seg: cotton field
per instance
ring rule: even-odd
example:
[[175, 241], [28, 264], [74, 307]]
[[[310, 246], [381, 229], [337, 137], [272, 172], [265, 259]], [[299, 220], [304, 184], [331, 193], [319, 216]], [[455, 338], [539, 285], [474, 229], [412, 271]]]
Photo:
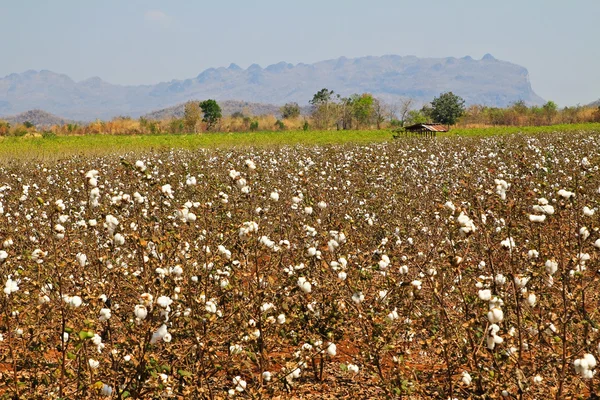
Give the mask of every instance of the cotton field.
[[52, 163], [17, 162], [0, 168], [0, 397], [25, 399], [224, 398], [374, 398], [560, 398], [572, 395], [590, 397], [598, 392], [597, 361], [600, 356], [600, 211], [600, 136], [583, 132], [470, 139], [402, 140], [382, 144], [242, 150], [180, 150], [109, 157], [75, 157]]

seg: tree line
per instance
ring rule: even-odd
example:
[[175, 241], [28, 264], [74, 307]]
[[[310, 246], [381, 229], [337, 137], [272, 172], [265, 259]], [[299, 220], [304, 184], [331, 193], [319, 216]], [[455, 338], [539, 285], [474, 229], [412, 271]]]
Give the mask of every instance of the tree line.
[[287, 103], [280, 108], [280, 115], [263, 115], [255, 116], [239, 111], [225, 118], [216, 99], [208, 99], [201, 102], [189, 102], [185, 104], [183, 117], [152, 120], [142, 117], [135, 119], [127, 117], [117, 117], [109, 121], [97, 121], [85, 124], [72, 123], [42, 128], [36, 128], [30, 121], [14, 125], [0, 119], [0, 136], [23, 136], [29, 134], [56, 135], [115, 134], [137, 134], [198, 133], [207, 131], [228, 132], [303, 130], [401, 129], [406, 126], [420, 123], [433, 122], [464, 127], [509, 126], [534, 126], [573, 123], [600, 122], [600, 107], [577, 106], [560, 108], [551, 100], [541, 106], [528, 106], [522, 100], [504, 108], [477, 105], [465, 106], [465, 100], [452, 92], [442, 93], [429, 103], [419, 107], [415, 100], [408, 98], [392, 103], [388, 103], [368, 93], [343, 96], [325, 87], [314, 94], [309, 102], [310, 110], [307, 114], [296, 102]]

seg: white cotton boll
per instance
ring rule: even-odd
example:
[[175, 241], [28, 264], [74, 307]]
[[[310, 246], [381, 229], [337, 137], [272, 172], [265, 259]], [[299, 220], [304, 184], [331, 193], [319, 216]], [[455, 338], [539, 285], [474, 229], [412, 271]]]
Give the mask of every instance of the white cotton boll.
[[137, 160], [135, 164], [135, 166], [139, 171], [144, 172], [147, 168], [145, 164], [142, 160]]
[[467, 371], [463, 371], [461, 381], [467, 386], [469, 386], [471, 384], [472, 380], [471, 376]]
[[174, 198], [172, 188], [170, 184], [166, 184], [162, 186], [161, 187], [161, 191], [163, 194], [164, 195], [169, 198], [172, 199]]
[[579, 231], [579, 234], [583, 241], [584, 240], [585, 242], [590, 235], [590, 234], [589, 230], [585, 227], [581, 227]]
[[502, 200], [506, 200], [506, 192], [510, 185], [504, 180], [500, 179], [495, 179], [494, 182], [496, 185], [496, 194], [498, 194]]
[[581, 164], [582, 168], [586, 169], [590, 168], [592, 164], [589, 161], [587, 157], [584, 157], [581, 161], [580, 166]]
[[230, 345], [229, 350], [230, 354], [233, 355], [240, 354], [243, 350], [242, 346], [238, 344], [232, 344], [234, 345]]
[[236, 376], [233, 380], [233, 383], [235, 387], [235, 390], [239, 392], [243, 392], [246, 389], [247, 385], [246, 381], [241, 378], [240, 376]]
[[534, 307], [536, 303], [537, 299], [536, 295], [534, 293], [530, 293], [527, 298], [527, 304], [528, 302], [529, 306]]
[[397, 308], [396, 308], [388, 314], [387, 317], [388, 320], [391, 321], [397, 320], [399, 317], [398, 313], [397, 312]]
[[246, 179], [242, 178], [240, 178], [235, 182], [238, 187], [242, 188], [247, 185], [247, 183]]
[[357, 292], [352, 295], [352, 301], [357, 304], [360, 304], [365, 298], [364, 294], [361, 292]]
[[298, 287], [305, 293], [311, 293], [312, 288], [311, 283], [307, 281], [305, 277], [299, 277], [297, 283]]
[[275, 308], [275, 305], [272, 303], [263, 303], [260, 308], [261, 312], [267, 312]]
[[113, 391], [112, 387], [106, 384], [103, 384], [101, 390], [101, 395], [105, 397], [109, 397], [112, 395]]
[[271, 381], [272, 377], [272, 376], [271, 372], [267, 371], [265, 371], [262, 373], [262, 377], [263, 381], [267, 382]]
[[583, 215], [586, 216], [593, 216], [595, 212], [595, 210], [588, 208], [590, 207], [584, 206], [583, 209]]
[[515, 245], [515, 243], [512, 237], [509, 237], [502, 241], [501, 242], [502, 247], [503, 247], [510, 250], [514, 249]]
[[578, 259], [583, 262], [590, 260], [590, 255], [587, 253], [579, 253], [577, 256]]
[[523, 277], [518, 275], [514, 277], [514, 281], [517, 288], [520, 289], [526, 286], [530, 279], [529, 277]]
[[500, 344], [503, 342], [503, 338], [497, 335], [500, 329], [499, 326], [494, 323], [488, 328], [486, 339], [488, 349], [492, 350], [494, 349], [496, 344]]
[[444, 207], [452, 212], [455, 212], [456, 208], [454, 204], [450, 201], [447, 201], [444, 205]]
[[539, 256], [539, 252], [537, 250], [533, 249], [528, 251], [528, 258], [531, 259], [537, 259]]
[[347, 365], [347, 369], [348, 371], [353, 373], [356, 374], [359, 372], [359, 367], [356, 365], [351, 363]]
[[489, 301], [491, 298], [491, 290], [489, 289], [485, 289], [483, 290], [479, 290], [478, 295], [481, 300], [485, 301]]
[[559, 196], [566, 200], [570, 199], [570, 198], [575, 196], [575, 193], [562, 189], [557, 192], [557, 193]]
[[97, 369], [99, 367], [100, 363], [100, 362], [94, 359], [90, 358], [88, 361], [89, 366], [93, 369]]
[[558, 268], [558, 264], [556, 261], [552, 260], [547, 260], [545, 264], [545, 268], [547, 273], [550, 275], [554, 275], [556, 272]]
[[407, 265], [404, 265], [400, 267], [399, 272], [401, 274], [408, 274], [409, 270], [409, 269]]
[[321, 210], [322, 208], [322, 210], [327, 208], [327, 203], [323, 201], [320, 201], [317, 205]]
[[231, 251], [230, 251], [223, 246], [224, 245], [219, 245], [218, 248], [218, 252], [222, 255], [229, 259], [231, 258]]
[[214, 314], [217, 312], [217, 308], [216, 304], [212, 301], [207, 301], [205, 304], [205, 308], [207, 312]]
[[391, 262], [388, 256], [384, 254], [381, 256], [381, 260], [378, 262], [380, 269], [384, 270], [385, 269], [389, 266]]
[[326, 349], [328, 355], [333, 357], [334, 356], [335, 356], [337, 352], [337, 348], [335, 344], [330, 342], [327, 347], [327, 351]]
[[136, 305], [134, 309], [134, 314], [136, 318], [136, 319], [140, 320], [140, 321], [145, 319], [147, 316], [148, 312], [146, 307], [142, 305]]
[[125, 242], [125, 238], [122, 234], [118, 233], [114, 235], [113, 242], [116, 246], [122, 246]]
[[[10, 237], [9, 239], [6, 239], [3, 243], [3, 248], [8, 248], [12, 246], [13, 245], [13, 241]], [[1, 262], [1, 258], [0, 260]]]
[[173, 300], [170, 297], [166, 296], [159, 296], [156, 301], [159, 306], [163, 308], [167, 308], [168, 307], [172, 304]]
[[76, 258], [76, 260], [80, 267], [85, 267], [87, 263], [87, 257], [85, 254], [81, 253], [77, 253]]
[[111, 310], [107, 308], [102, 308], [100, 311], [99, 317], [99, 321], [102, 322], [104, 322], [110, 319], [112, 315], [111, 312]]
[[311, 215], [313, 212], [313, 208], [309, 206], [304, 208], [304, 213], [308, 215]]
[[74, 308], [77, 308], [81, 306], [82, 304], [82, 300], [80, 296], [66, 296], [66, 301], [68, 305]]
[[584, 360], [586, 360], [587, 364], [589, 369], [593, 369], [596, 367], [597, 363], [595, 357], [591, 354], [585, 354], [584, 356]]
[[596, 372], [594, 369], [597, 365], [595, 357], [591, 354], [586, 354], [580, 359], [576, 359], [574, 362], [574, 366], [576, 373], [580, 375], [584, 379], [592, 379]]
[[507, 279], [503, 274], [497, 274], [495, 278], [494, 279], [495, 283], [500, 286], [504, 285], [506, 283]]
[[338, 280], [342, 281], [342, 282], [346, 280], [347, 279], [347, 275], [346, 272], [342, 271], [338, 273]]
[[17, 280], [13, 280], [10, 278], [8, 278], [5, 284], [4, 292], [7, 296], [19, 290], [19, 286], [18, 285], [19, 281]]
[[488, 320], [493, 324], [499, 323], [502, 322], [504, 316], [503, 313], [502, 309], [495, 307], [488, 312]]
[[270, 197], [271, 200], [277, 202], [279, 199], [279, 193], [275, 191], [273, 192], [271, 192]]
[[256, 165], [253, 160], [249, 159], [246, 159], [245, 162], [246, 167], [251, 170], [255, 170], [256, 169]]
[[546, 204], [539, 205], [535, 205], [532, 207], [535, 212], [541, 213], [547, 215], [553, 215], [555, 211], [554, 207], [546, 203]]
[[285, 323], [286, 322], [286, 318], [285, 314], [281, 314], [279, 315], [278, 315], [277, 319], [277, 323], [281, 325]]
[[[459, 232], [463, 235], [468, 235], [476, 231], [477, 229], [472, 220], [463, 212], [462, 211], [458, 217], [457, 216], [457, 221], [461, 227]], [[412, 238], [407, 239], [411, 245], [412, 243]]]
[[189, 186], [195, 186], [197, 183], [197, 181], [195, 177], [193, 176], [191, 176], [186, 179], [186, 185]]
[[419, 280], [413, 280], [411, 283], [412, 286], [418, 290], [421, 290], [422, 286], [422, 282]]
[[530, 214], [529, 216], [529, 220], [532, 222], [541, 223], [545, 221], [546, 219], [546, 215], [536, 215]]
[[169, 339], [171, 338], [166, 336], [169, 335], [169, 334], [167, 330], [167, 326], [163, 323], [153, 334], [150, 343], [154, 344], [159, 340], [164, 340], [165, 338]]
[[600, 249], [600, 239], [598, 239], [594, 242], [593, 246], [599, 249]]

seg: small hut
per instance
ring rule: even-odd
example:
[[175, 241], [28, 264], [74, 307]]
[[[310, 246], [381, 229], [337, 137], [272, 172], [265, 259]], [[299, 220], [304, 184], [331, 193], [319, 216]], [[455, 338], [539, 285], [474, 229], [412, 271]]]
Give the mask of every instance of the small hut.
[[447, 126], [439, 123], [420, 123], [404, 127], [405, 132], [408, 134], [414, 134], [423, 135], [427, 137], [435, 137], [438, 132], [448, 132]]

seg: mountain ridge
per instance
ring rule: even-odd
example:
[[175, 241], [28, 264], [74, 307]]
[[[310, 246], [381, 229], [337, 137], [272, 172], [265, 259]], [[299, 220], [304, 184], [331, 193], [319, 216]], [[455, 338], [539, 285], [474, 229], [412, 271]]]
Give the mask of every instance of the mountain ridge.
[[540, 104], [544, 102], [531, 88], [527, 68], [497, 59], [487, 53], [480, 61], [470, 57], [420, 58], [413, 56], [384, 55], [353, 58], [340, 57], [311, 64], [299, 63], [294, 65], [283, 61], [264, 67], [255, 63], [244, 69], [233, 63], [227, 67], [209, 68], [199, 73], [196, 77], [153, 84], [129, 86], [111, 84], [95, 76], [77, 82], [67, 75], [45, 70], [37, 71], [29, 70], [19, 74], [13, 73], [0, 79], [0, 116], [20, 113], [32, 109], [41, 109], [75, 120], [109, 119], [121, 115], [137, 117], [154, 110], [170, 107], [197, 98], [213, 98], [219, 101], [234, 99], [247, 102], [280, 105], [292, 101], [305, 106], [315, 93], [324, 87], [346, 96], [356, 93], [369, 92], [387, 102], [394, 102], [409, 97], [422, 104], [430, 101], [442, 92], [451, 91], [465, 98], [467, 104], [480, 104], [494, 106], [505, 106], [520, 99], [529, 104]]

